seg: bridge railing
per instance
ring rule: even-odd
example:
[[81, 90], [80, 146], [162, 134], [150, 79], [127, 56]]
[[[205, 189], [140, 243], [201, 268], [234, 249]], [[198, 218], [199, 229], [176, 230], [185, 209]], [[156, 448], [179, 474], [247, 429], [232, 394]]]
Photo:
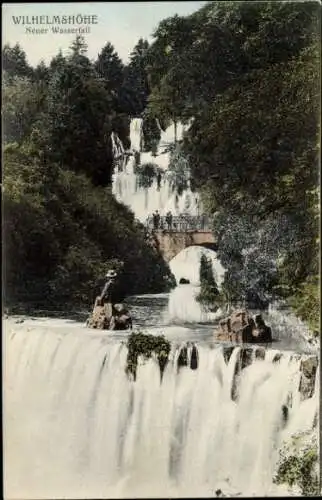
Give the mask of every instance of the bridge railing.
[[161, 230], [177, 232], [185, 232], [194, 231], [207, 232], [212, 230], [210, 222], [209, 217], [205, 215], [196, 216], [182, 215], [177, 216], [172, 216], [171, 218], [167, 216], [160, 216], [159, 219], [152, 216], [149, 216], [146, 220], [146, 226], [150, 231], [157, 230]]

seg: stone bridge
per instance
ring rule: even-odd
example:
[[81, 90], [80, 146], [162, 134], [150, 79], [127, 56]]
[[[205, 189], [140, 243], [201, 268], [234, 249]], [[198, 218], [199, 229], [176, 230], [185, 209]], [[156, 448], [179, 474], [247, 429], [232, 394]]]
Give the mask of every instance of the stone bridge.
[[202, 230], [183, 232], [184, 231], [154, 230], [153, 233], [157, 244], [166, 261], [168, 262], [179, 253], [187, 247], [195, 245], [202, 246], [213, 250], [217, 250], [217, 247], [213, 233], [209, 230], [201, 231]]

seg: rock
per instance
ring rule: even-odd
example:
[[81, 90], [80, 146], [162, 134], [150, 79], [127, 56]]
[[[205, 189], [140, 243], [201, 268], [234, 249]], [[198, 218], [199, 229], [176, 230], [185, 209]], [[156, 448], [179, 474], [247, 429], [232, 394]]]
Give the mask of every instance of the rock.
[[219, 328], [216, 329], [214, 333], [216, 340], [233, 342], [234, 343], [268, 343], [272, 342], [272, 337], [271, 328], [267, 326], [261, 316], [262, 315], [256, 315], [254, 320], [251, 315], [247, 310], [236, 310], [227, 318], [219, 322]]
[[223, 349], [223, 353], [224, 359], [226, 364], [228, 364], [232, 353], [235, 347], [233, 346], [225, 346]]
[[181, 348], [178, 358], [177, 363], [177, 367], [178, 369], [184, 366], [187, 366], [188, 364], [188, 354], [187, 347], [185, 346]]
[[282, 356], [282, 353], [279, 353], [275, 354], [275, 355], [272, 361], [274, 363], [275, 363], [279, 362]]
[[179, 284], [190, 284], [190, 280], [189, 280], [185, 278], [181, 278], [179, 281]]
[[119, 314], [117, 315], [113, 315], [110, 321], [109, 329], [112, 330], [124, 330], [131, 329], [132, 327], [132, 322], [131, 317], [127, 314]]
[[313, 355], [315, 356], [311, 356], [306, 359], [302, 359], [300, 369], [304, 374], [306, 377], [310, 378], [315, 375], [318, 364], [318, 361], [317, 356]]
[[127, 311], [126, 307], [122, 304], [116, 304], [113, 306], [110, 302], [106, 303], [102, 303], [100, 297], [96, 297], [95, 303], [92, 314], [87, 321], [87, 327], [96, 329], [117, 330], [123, 330], [127, 329], [132, 328], [132, 321], [131, 317]]
[[243, 369], [252, 364], [253, 349], [251, 348], [242, 348], [241, 351], [240, 355], [241, 363], [241, 369]]
[[264, 360], [265, 358], [266, 351], [265, 350], [263, 347], [258, 347], [257, 349], [256, 347], [255, 354], [255, 358], [258, 359]]
[[198, 368], [198, 351], [195, 345], [193, 345], [191, 354], [190, 367], [193, 371], [194, 370]]
[[289, 407], [288, 409], [287, 405], [283, 404], [282, 407], [282, 416], [283, 426], [285, 426], [288, 420], [289, 416]]
[[299, 391], [301, 394], [301, 400], [307, 399], [312, 397], [314, 392], [316, 372], [317, 371], [318, 361], [317, 356], [312, 356], [301, 361], [300, 370], [302, 372], [299, 387]]

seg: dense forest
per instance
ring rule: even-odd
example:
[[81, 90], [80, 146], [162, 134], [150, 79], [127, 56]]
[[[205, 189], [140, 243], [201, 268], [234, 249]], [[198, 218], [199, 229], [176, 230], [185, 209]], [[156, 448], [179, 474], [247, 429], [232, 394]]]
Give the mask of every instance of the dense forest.
[[[42, 62], [35, 68], [28, 66], [26, 54], [18, 44], [13, 47], [5, 46], [3, 52], [4, 188], [4, 261], [5, 303], [9, 306], [24, 304], [33, 307], [50, 307], [55, 308], [90, 305], [102, 285], [106, 271], [112, 266], [121, 272], [120, 295], [136, 293], [165, 291], [173, 283], [169, 268], [151, 242], [143, 226], [135, 220], [133, 213], [115, 200], [111, 192], [111, 176], [113, 169], [111, 132], [115, 131], [124, 142], [128, 141], [130, 116], [141, 112], [144, 106], [144, 92], [140, 93], [140, 87], [143, 83], [140, 59], [146, 44], [141, 40], [134, 50], [129, 65], [125, 68], [111, 45], [107, 43], [93, 63], [86, 56], [86, 44], [82, 38], [77, 38], [66, 57], [60, 53], [53, 59], [48, 67]], [[134, 93], [134, 79], [138, 84]]]
[[224, 291], [229, 302], [255, 296], [264, 303], [274, 298], [284, 298], [315, 331], [319, 321], [319, 177], [320, 7], [318, 2], [210, 2], [192, 15], [185, 17], [176, 16], [163, 20], [155, 30], [151, 44], [141, 39], [131, 53], [129, 64], [124, 65], [111, 44], [107, 42], [94, 62], [89, 60], [85, 41], [78, 36], [67, 55], [57, 54], [48, 66], [43, 63], [32, 69], [22, 48], [5, 46], [3, 50], [3, 117], [5, 126], [4, 177], [5, 189], [4, 196], [6, 243], [6, 288], [10, 301], [67, 301], [74, 297], [84, 300], [111, 259], [125, 261], [124, 271], [129, 292], [161, 290], [169, 280], [169, 272], [159, 255], [146, 243], [143, 228], [135, 222], [133, 214], [114, 200], [110, 191], [113, 162], [110, 134], [115, 131], [126, 146], [129, 140], [129, 122], [132, 117], [142, 117], [144, 121], [145, 147], [152, 147], [159, 139], [158, 119], [162, 129], [172, 122], [192, 123], [188, 131], [173, 153], [172, 169], [176, 170], [176, 157], [180, 156], [190, 166], [193, 186], [201, 193], [206, 213], [211, 216], [218, 243], [219, 258], [227, 269]]
[[155, 32], [155, 42], [150, 46], [147, 66], [152, 86], [147, 109], [150, 116], [162, 117], [163, 121], [193, 121], [181, 146], [181, 153], [189, 163], [195, 188], [201, 192], [206, 211], [212, 216], [221, 262], [227, 270], [224, 286], [227, 301], [235, 301], [254, 298], [265, 306], [268, 300], [282, 298], [292, 305], [299, 316], [308, 321], [313, 331], [319, 328], [319, 164], [320, 20], [320, 5], [314, 2], [211, 2], [194, 14], [184, 18], [177, 16], [164, 20]]

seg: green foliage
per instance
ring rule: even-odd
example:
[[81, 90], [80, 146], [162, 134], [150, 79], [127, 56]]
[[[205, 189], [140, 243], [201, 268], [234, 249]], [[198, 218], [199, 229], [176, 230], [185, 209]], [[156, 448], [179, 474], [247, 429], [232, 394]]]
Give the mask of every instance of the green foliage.
[[144, 146], [143, 150], [146, 152], [148, 151], [152, 151], [152, 153], [156, 153], [158, 144], [160, 140], [161, 136], [160, 130], [155, 117], [150, 114], [146, 112], [143, 115], [143, 119], [142, 128], [144, 140]]
[[3, 119], [5, 125], [3, 139], [5, 143], [14, 141], [21, 143], [25, 137], [30, 134], [34, 123], [40, 115], [41, 110], [44, 105], [45, 97], [44, 92], [40, 85], [32, 81], [26, 77], [16, 76], [13, 75], [9, 78], [4, 74], [2, 103], [3, 101]]
[[126, 112], [132, 117], [136, 117], [142, 114], [146, 107], [149, 90], [149, 86], [147, 70], [147, 54], [149, 46], [147, 40], [140, 39], [130, 55], [130, 63], [124, 70], [124, 78], [122, 92], [122, 98]]
[[4, 238], [5, 254], [4, 277], [7, 305], [22, 302], [37, 305], [91, 304], [100, 290], [106, 272], [115, 261], [123, 261], [120, 293], [124, 295], [134, 293], [157, 292], [167, 288], [171, 273], [158, 252], [147, 239], [144, 227], [135, 221], [132, 213], [124, 206], [116, 202], [110, 191], [101, 187], [94, 187], [84, 175], [77, 174], [24, 152], [18, 145], [8, 145], [4, 153]]
[[23, 50], [18, 43], [11, 47], [8, 44], [4, 45], [2, 53], [2, 65], [3, 71], [7, 74], [9, 78], [24, 78], [32, 76], [32, 68], [28, 65], [27, 60], [26, 54]]
[[318, 451], [316, 446], [313, 446], [302, 451], [297, 454], [293, 454], [289, 455], [281, 453], [280, 460], [277, 472], [274, 478], [274, 482], [278, 484], [286, 483], [291, 486], [298, 485], [301, 489], [301, 494], [304, 496], [314, 496], [319, 495], [319, 480], [314, 471], [314, 468], [318, 461]]
[[166, 365], [168, 361], [169, 354], [171, 349], [171, 343], [162, 335], [155, 336], [150, 334], [144, 334], [140, 332], [130, 334], [127, 342], [128, 352], [127, 358], [126, 373], [136, 379], [136, 375], [138, 360], [140, 356], [145, 360], [149, 359], [154, 355], [159, 363], [161, 379]]
[[150, 100], [152, 107], [157, 106], [160, 113], [175, 115], [179, 119], [189, 116], [198, 116], [202, 111], [206, 111], [210, 103], [246, 74], [254, 70], [265, 69], [271, 65], [289, 60], [310, 44], [318, 36], [320, 11], [318, 3], [310, 2], [293, 3], [289, 2], [219, 2], [215, 1], [208, 4], [190, 16], [184, 17], [175, 16], [162, 21], [154, 33], [154, 40], [148, 52], [148, 69], [151, 87], [153, 91]]
[[95, 68], [98, 74], [103, 80], [105, 88], [112, 94], [113, 102], [113, 108], [115, 111], [122, 112], [122, 87], [124, 76], [124, 68], [122, 62], [111, 43], [107, 43], [99, 54], [96, 62], [95, 63]]
[[200, 292], [196, 298], [196, 300], [211, 310], [217, 307], [222, 300], [213, 274], [212, 263], [210, 259], [209, 259], [203, 254], [200, 259]]
[[137, 166], [136, 171], [139, 186], [145, 188], [147, 188], [151, 186], [158, 173], [162, 173], [162, 170], [156, 165], [158, 164], [149, 163], [145, 163], [145, 164]]
[[186, 135], [181, 153], [191, 167], [193, 182], [201, 193], [207, 214], [220, 213], [215, 229], [222, 263], [228, 269], [224, 290], [230, 300], [241, 300], [254, 292], [265, 301], [265, 295], [293, 295], [309, 277], [317, 274], [316, 242], [319, 232], [316, 208], [319, 203], [318, 197], [319, 119], [317, 112], [319, 100], [319, 63], [320, 59], [319, 30], [320, 10], [317, 3], [264, 2], [211, 2], [195, 13], [185, 18], [175, 16], [161, 22], [154, 34], [154, 40], [148, 52], [148, 67], [151, 89], [148, 105], [150, 112], [162, 120], [184, 120], [193, 116], [194, 121]]
[[303, 320], [307, 322], [311, 330], [317, 335], [320, 329], [320, 296], [319, 275], [314, 276], [309, 276], [293, 296], [289, 297], [289, 302], [298, 316]]

